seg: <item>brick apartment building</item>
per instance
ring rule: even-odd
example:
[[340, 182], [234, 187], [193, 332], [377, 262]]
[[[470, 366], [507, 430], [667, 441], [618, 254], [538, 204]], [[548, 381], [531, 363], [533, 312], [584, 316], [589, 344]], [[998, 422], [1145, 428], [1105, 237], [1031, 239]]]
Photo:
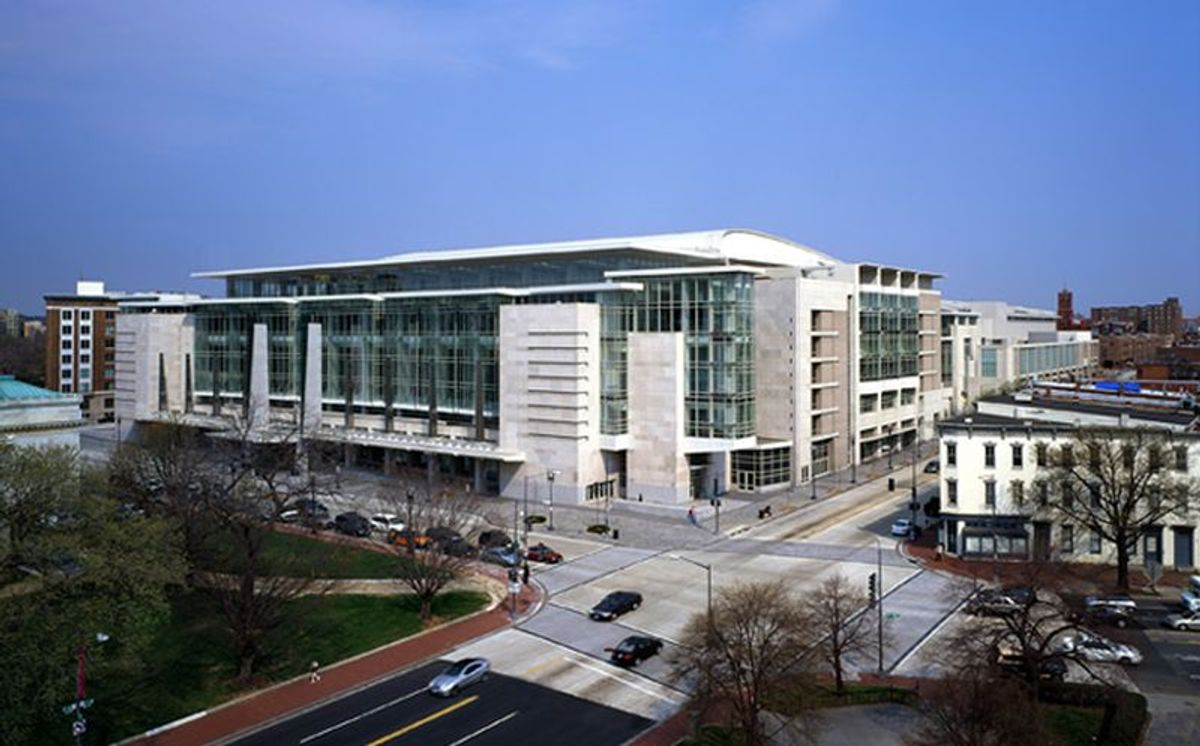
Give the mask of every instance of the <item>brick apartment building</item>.
[[1107, 322], [1117, 322], [1127, 325], [1135, 332], [1151, 334], [1170, 335], [1175, 339], [1182, 338], [1184, 330], [1184, 319], [1181, 305], [1177, 297], [1168, 297], [1163, 303], [1138, 306], [1117, 306], [1095, 307], [1091, 308], [1091, 325], [1095, 328]]
[[45, 388], [59, 393], [80, 395], [83, 418], [92, 423], [113, 421], [115, 408], [116, 317], [119, 303], [126, 301], [156, 301], [165, 298], [163, 293], [131, 293], [106, 291], [104, 281], [81, 281], [76, 283], [75, 294], [46, 294]]

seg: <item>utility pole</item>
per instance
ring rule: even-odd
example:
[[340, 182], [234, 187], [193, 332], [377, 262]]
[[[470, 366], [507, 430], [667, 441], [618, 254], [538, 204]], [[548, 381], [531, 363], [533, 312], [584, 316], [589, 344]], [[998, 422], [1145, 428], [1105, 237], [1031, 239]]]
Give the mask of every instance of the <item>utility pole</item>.
[[914, 439], [912, 459], [911, 490], [911, 497], [910, 508], [912, 512], [912, 523], [914, 530], [917, 525], [918, 493], [917, 492], [917, 463], [919, 452], [919, 440]]
[[555, 531], [554, 520], [554, 485], [556, 474], [554, 470], [547, 471], [547, 478], [549, 485], [549, 514], [548, 531]]
[[407, 513], [407, 523], [406, 527], [407, 535], [407, 547], [410, 557], [415, 555], [415, 546], [416, 532], [413, 523], [413, 515], [415, 495], [414, 490], [410, 487], [406, 491]]

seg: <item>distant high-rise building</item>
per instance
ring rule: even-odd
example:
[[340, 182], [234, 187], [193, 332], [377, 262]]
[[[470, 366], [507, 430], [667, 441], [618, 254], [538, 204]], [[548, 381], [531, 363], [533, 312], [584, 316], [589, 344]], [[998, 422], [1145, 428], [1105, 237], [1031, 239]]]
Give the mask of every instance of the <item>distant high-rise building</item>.
[[16, 309], [0, 309], [0, 336], [18, 337], [21, 333], [21, 315]]
[[1094, 327], [1109, 322], [1119, 322], [1130, 325], [1133, 331], [1145, 333], [1171, 335], [1177, 339], [1182, 337], [1184, 329], [1184, 319], [1181, 305], [1177, 297], [1168, 297], [1163, 303], [1137, 306], [1122, 306], [1092, 307], [1091, 312], [1091, 320]]

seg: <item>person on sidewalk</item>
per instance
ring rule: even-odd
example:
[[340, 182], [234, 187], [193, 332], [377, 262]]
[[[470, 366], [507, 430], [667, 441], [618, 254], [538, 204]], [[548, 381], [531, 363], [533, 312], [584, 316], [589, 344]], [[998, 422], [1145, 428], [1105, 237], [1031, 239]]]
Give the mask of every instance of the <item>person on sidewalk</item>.
[[528, 562], [523, 564], [522, 575], [522, 581], [524, 585], [529, 585], [530, 570]]
[[319, 664], [317, 661], [313, 661], [310, 666], [309, 683], [312, 684], [318, 683], [321, 679], [319, 668]]
[[697, 520], [695, 514], [694, 508], [689, 507], [687, 515], [688, 521], [694, 526], [698, 526]]

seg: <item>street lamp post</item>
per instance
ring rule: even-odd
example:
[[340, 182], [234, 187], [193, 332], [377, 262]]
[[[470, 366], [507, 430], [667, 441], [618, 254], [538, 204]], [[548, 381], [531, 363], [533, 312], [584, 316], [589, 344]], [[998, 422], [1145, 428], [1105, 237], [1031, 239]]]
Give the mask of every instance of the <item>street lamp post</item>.
[[415, 496], [413, 488], [408, 488], [406, 493], [407, 513], [407, 523], [406, 527], [407, 535], [408, 552], [411, 557], [415, 554], [415, 530], [413, 524], [413, 515]]
[[546, 475], [549, 485], [549, 501], [548, 505], [549, 509], [548, 514], [549, 512], [548, 531], [555, 531], [554, 520], [554, 483], [557, 472], [553, 470], [549, 470]]
[[877, 640], [878, 644], [877, 649], [878, 654], [877, 663], [879, 676], [884, 674], [883, 622], [884, 616], [883, 606], [884, 594], [884, 579], [882, 565], [882, 553], [880, 541], [876, 537], [877, 559], [878, 595], [877, 612]]
[[918, 493], [917, 492], [917, 463], [919, 448], [919, 443], [914, 439], [912, 459], [911, 490], [911, 497], [910, 508], [912, 512], [912, 524], [915, 528], [917, 524]]
[[[84, 711], [92, 706], [94, 702], [86, 697], [86, 671], [87, 643], [80, 645], [77, 656], [76, 693], [74, 703], [63, 706], [63, 713], [70, 715], [74, 713], [75, 717], [72, 723], [72, 733], [76, 746], [81, 746], [83, 737], [87, 727]], [[94, 636], [96, 644], [103, 644], [109, 640], [110, 636], [102, 632], [97, 632]]]

